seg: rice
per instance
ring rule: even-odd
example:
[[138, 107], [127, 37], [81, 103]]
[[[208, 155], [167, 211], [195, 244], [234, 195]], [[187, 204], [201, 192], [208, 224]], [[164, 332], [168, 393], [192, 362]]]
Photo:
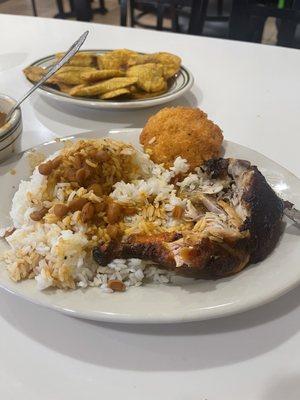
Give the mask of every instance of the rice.
[[[117, 280], [123, 282], [126, 288], [139, 286], [145, 283], [167, 284], [171, 281], [173, 274], [145, 261], [137, 259], [117, 259], [105, 266], [100, 266], [92, 259], [91, 250], [100, 240], [108, 240], [105, 227], [82, 223], [80, 211], [76, 211], [60, 220], [53, 212], [53, 206], [58, 203], [69, 203], [77, 198], [86, 198], [94, 204], [101, 204], [102, 199], [94, 193], [83, 187], [75, 188], [68, 182], [60, 181], [52, 183], [50, 178], [41, 174], [36, 166], [29, 181], [22, 181], [13, 199], [10, 214], [14, 229], [5, 239], [11, 248], [4, 255], [10, 277], [16, 281], [34, 278], [39, 290], [55, 287], [66, 289], [85, 288], [89, 286], [98, 287], [107, 294], [114, 291], [108, 287], [110, 280]], [[167, 224], [174, 205], [185, 203], [176, 197], [174, 186], [170, 181], [176, 174], [186, 171], [188, 167], [185, 160], [178, 158], [171, 170], [166, 170], [161, 166], [154, 164], [146, 154], [136, 151], [132, 146], [106, 140], [92, 141], [92, 144], [101, 148], [105, 145], [111, 152], [113, 162], [107, 170], [104, 164], [102, 173], [106, 176], [104, 184], [111, 198], [123, 203], [138, 204], [150, 196], [155, 196], [154, 205], [142, 206], [135, 215], [124, 218], [125, 232], [145, 230], [149, 232], [161, 226], [163, 218]], [[45, 161], [50, 160], [62, 154], [70, 159], [70, 164], [75, 162], [74, 154], [75, 150], [84, 154], [85, 146], [90, 145], [91, 141], [77, 142], [59, 153], [54, 154]], [[41, 209], [41, 207], [46, 207], [48, 211], [42, 221], [34, 221], [30, 218], [32, 213]], [[86, 163], [92, 168], [97, 168], [97, 163], [87, 158]], [[52, 196], [47, 195], [51, 183]], [[124, 157], [122, 166], [119, 157]], [[103, 215], [103, 222], [107, 216]], [[3, 237], [7, 230], [3, 230]]]
[[162, 270], [148, 262], [137, 259], [116, 259], [105, 267], [98, 267], [94, 280], [90, 284], [90, 286], [99, 286], [102, 290], [106, 291], [107, 287], [107, 281], [115, 279], [123, 281], [126, 287], [134, 286], [136, 287], [148, 282], [161, 283], [168, 283], [171, 281], [173, 274], [165, 270]]
[[34, 202], [30, 199], [35, 199], [35, 201], [41, 200], [41, 193], [45, 190], [46, 182], [46, 178], [39, 174], [37, 169], [36, 169], [31, 177], [30, 181], [21, 181], [18, 191], [15, 194], [13, 198], [11, 211], [10, 212], [10, 216], [13, 222], [14, 228], [20, 228], [24, 225], [30, 222], [29, 214], [35, 209]]

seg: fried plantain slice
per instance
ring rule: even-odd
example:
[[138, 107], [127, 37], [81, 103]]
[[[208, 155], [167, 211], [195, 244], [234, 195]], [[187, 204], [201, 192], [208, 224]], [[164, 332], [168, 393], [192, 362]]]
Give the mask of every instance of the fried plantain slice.
[[106, 94], [99, 95], [99, 98], [103, 100], [109, 99], [117, 97], [124, 95], [128, 95], [131, 94], [130, 90], [129, 90], [125, 88], [121, 88], [119, 89], [105, 93]]
[[84, 71], [87, 72], [97, 71], [98, 70], [96, 68], [88, 67], [86, 67], [64, 66], [53, 76], [53, 80], [52, 83], [61, 83], [67, 85], [76, 85], [83, 84], [86, 82], [82, 79], [81, 75]]
[[86, 72], [97, 71], [97, 69], [93, 67], [87, 67], [77, 66], [65, 65], [59, 69], [56, 74], [58, 74], [62, 72], [82, 72], [80, 73]]
[[126, 49], [117, 49], [119, 50], [115, 50], [99, 55], [97, 58], [97, 62], [99, 69], [126, 69], [128, 65], [128, 62], [129, 58], [139, 54], [134, 51]]
[[159, 53], [147, 54], [140, 54], [132, 55], [129, 59], [127, 63], [128, 67], [135, 65], [145, 64], [150, 63], [158, 63], [163, 65], [164, 69], [164, 75], [165, 79], [169, 79], [173, 76], [179, 71], [181, 63], [181, 58], [171, 53], [165, 52], [157, 52]]
[[153, 56], [150, 54], [140, 54], [136, 53], [136, 54], [130, 56], [127, 62], [127, 67], [130, 67], [136, 65], [145, 64], [151, 62], [153, 62], [151, 57]]
[[179, 71], [181, 63], [181, 58], [173, 54], [165, 52], [157, 52], [159, 53], [154, 53], [151, 57], [152, 62], [159, 63], [163, 65], [164, 72], [164, 76], [167, 80], [168, 79], [175, 75]]
[[147, 92], [159, 92], [163, 91], [167, 89], [167, 84], [163, 76], [164, 72], [162, 64], [148, 63], [149, 64], [145, 64], [137, 65], [133, 66], [128, 69], [126, 74], [130, 77], [135, 77], [138, 79], [137, 86]]
[[[35, 66], [32, 66], [25, 68], [23, 71], [27, 79], [28, 79], [33, 83], [39, 82], [41, 78], [47, 73], [47, 69], [41, 67]], [[56, 76], [56, 74], [51, 77], [44, 83], [47, 85], [53, 85], [57, 83]]]
[[[72, 66], [78, 66], [85, 67], [92, 66], [96, 64], [96, 58], [95, 54], [87, 52], [78, 52], [73, 56], [67, 64], [67, 65]], [[58, 60], [63, 57], [65, 53], [59, 53], [55, 55], [56, 59], [57, 60]]]
[[29, 66], [24, 69], [23, 72], [28, 80], [29, 80], [34, 83], [39, 81], [47, 72], [47, 70], [41, 67], [35, 66]]
[[81, 72], [77, 71], [69, 71], [65, 72], [61, 72], [61, 73], [55, 75], [56, 81], [57, 83], [61, 83], [67, 85], [75, 85], [84, 84], [85, 82], [81, 77]]
[[85, 72], [81, 73], [81, 78], [85, 81], [89, 83], [93, 83], [102, 80], [110, 78], [117, 77], [125, 76], [125, 72], [121, 70], [93, 70], [95, 71]]
[[63, 84], [65, 83], [61, 83], [57, 82], [56, 85], [62, 93], [70, 94], [71, 90], [75, 87], [74, 86]]
[[131, 77], [121, 77], [117, 78], [113, 78], [90, 86], [84, 85], [80, 85], [72, 89], [70, 93], [73, 96], [91, 97], [106, 93], [118, 89], [133, 85], [137, 82], [137, 78]]

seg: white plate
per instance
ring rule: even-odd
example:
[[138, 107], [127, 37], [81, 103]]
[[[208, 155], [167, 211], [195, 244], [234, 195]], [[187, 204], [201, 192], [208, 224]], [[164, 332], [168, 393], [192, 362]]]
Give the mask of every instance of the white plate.
[[[90, 99], [82, 97], [73, 97], [65, 93], [60, 92], [60, 91], [45, 85], [43, 85], [38, 89], [41, 94], [55, 99], [61, 102], [82, 106], [82, 107], [104, 109], [132, 109], [145, 108], [163, 104], [176, 99], [181, 96], [189, 90], [190, 90], [194, 82], [194, 78], [190, 71], [185, 67], [181, 66], [180, 70], [175, 78], [171, 79], [168, 91], [158, 96], [149, 99], [129, 100], [112, 100], [112, 101], [96, 99]], [[49, 67], [55, 61], [55, 55], [50, 55], [34, 62], [31, 66]], [[84, 50], [84, 52], [92, 52], [96, 54], [101, 54], [112, 50]]]
[[[273, 300], [291, 289], [300, 283], [300, 271], [299, 264], [300, 254], [299, 237], [300, 231], [287, 220], [286, 228], [277, 247], [267, 259], [260, 263], [248, 267], [239, 274], [232, 277], [215, 281], [196, 280], [184, 278], [176, 278], [176, 284], [170, 285], [157, 285], [153, 284], [135, 288], [130, 288], [126, 293], [103, 294], [98, 288], [89, 288], [85, 290], [68, 291], [54, 290], [49, 293], [37, 291], [35, 280], [29, 280], [19, 283], [15, 283], [10, 280], [5, 269], [1, 265], [0, 272], [0, 287], [35, 303], [78, 317], [103, 321], [135, 323], [164, 323], [202, 320], [224, 316], [244, 311]], [[260, 154], [247, 148], [231, 142], [224, 141], [225, 157], [230, 156], [249, 160], [258, 166], [273, 187], [282, 197], [287, 198], [299, 207], [300, 203], [300, 180], [287, 170]], [[26, 154], [17, 161], [8, 163], [0, 168], [1, 176], [0, 185], [3, 189], [1, 197], [0, 224], [4, 225], [9, 223], [9, 212], [12, 197], [21, 179], [26, 179], [29, 175], [29, 168]], [[106, 133], [88, 133], [75, 136], [89, 138], [107, 136], [129, 142], [138, 145], [139, 129], [133, 129]], [[62, 143], [50, 142], [36, 148], [48, 155], [62, 147]], [[0, 250], [7, 248], [5, 242], [1, 241]], [[14, 176], [9, 172], [12, 168], [17, 172]]]

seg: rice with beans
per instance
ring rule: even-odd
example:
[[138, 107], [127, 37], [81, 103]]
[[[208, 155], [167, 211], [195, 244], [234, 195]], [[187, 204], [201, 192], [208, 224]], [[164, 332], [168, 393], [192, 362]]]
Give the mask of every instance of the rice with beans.
[[[186, 162], [179, 157], [171, 169], [167, 170], [151, 161], [147, 155], [137, 150], [131, 145], [107, 139], [81, 140], [69, 144], [62, 150], [54, 154], [34, 169], [30, 180], [21, 182], [18, 190], [14, 196], [10, 214], [13, 226], [2, 230], [2, 235], [11, 248], [3, 255], [11, 279], [18, 281], [26, 279], [35, 279], [40, 290], [52, 287], [76, 289], [76, 287], [99, 286], [103, 291], [124, 290], [130, 286], [138, 286], [145, 282], [166, 283], [170, 281], [172, 274], [148, 262], [136, 259], [123, 260], [117, 259], [106, 266], [100, 266], [92, 259], [91, 250], [100, 241], [108, 241], [121, 232], [126, 235], [136, 232], [157, 232], [174, 227], [177, 223], [171, 216], [174, 205], [183, 203], [175, 194], [174, 185], [169, 182], [174, 176], [187, 170]], [[110, 215], [107, 204], [120, 216]], [[117, 287], [114, 282], [123, 283]]]

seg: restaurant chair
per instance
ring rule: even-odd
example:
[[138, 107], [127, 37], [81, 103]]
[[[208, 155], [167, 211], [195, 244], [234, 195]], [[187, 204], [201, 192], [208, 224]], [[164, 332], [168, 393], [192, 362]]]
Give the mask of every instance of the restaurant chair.
[[94, 0], [69, 0], [70, 8], [70, 12], [66, 12], [63, 5], [63, 0], [56, 0], [57, 5], [58, 9], [58, 13], [53, 17], [64, 19], [75, 17], [78, 21], [91, 21], [94, 13], [99, 13], [103, 15], [107, 13], [108, 11], [105, 5], [105, 0], [99, 0], [99, 8], [91, 8], [91, 4]]
[[228, 1], [218, 0], [215, 2], [216, 8], [216, 12], [212, 12], [211, 2], [208, 0], [192, 0], [191, 15], [189, 25], [188, 33], [196, 35], [204, 35], [218, 37], [227, 37], [228, 35], [229, 15], [230, 17], [231, 5], [232, 1]]
[[[192, 0], [121, 0], [120, 3], [121, 18], [120, 22], [122, 26], [127, 26], [128, 22], [128, 10], [130, 17], [130, 26], [140, 26], [144, 28], [150, 28], [160, 30], [171, 30], [175, 32], [180, 32], [179, 16], [184, 16], [188, 17], [190, 15], [190, 11]], [[141, 18], [146, 15], [150, 15], [152, 14], [156, 16], [156, 24], [152, 25], [141, 21]], [[171, 19], [171, 28], [164, 28], [164, 19], [166, 18]]]
[[230, 19], [229, 36], [230, 39], [256, 42], [261, 42], [265, 22], [268, 17], [275, 17], [277, 21], [278, 34], [277, 39], [277, 44], [281, 46], [292, 47], [298, 47], [299, 44], [295, 44], [295, 35], [297, 26], [300, 22], [300, 0], [286, 0], [283, 8], [278, 8], [277, 2], [271, 2], [269, 1], [261, 2], [250, 0], [234, 0]]
[[[121, 25], [125, 27], [128, 23], [128, 13], [130, 16], [130, 23], [131, 27], [138, 26], [160, 30], [170, 30], [174, 32], [187, 33], [199, 35], [205, 34], [209, 36], [224, 37], [228, 37], [228, 27], [229, 15], [231, 8], [231, 0], [217, 0], [213, 1], [205, 0], [120, 0], [121, 16]], [[156, 17], [156, 24], [152, 25], [146, 24], [141, 22], [141, 18], [146, 15], [153, 13]], [[171, 28], [164, 28], [164, 19], [168, 17], [171, 21]]]

